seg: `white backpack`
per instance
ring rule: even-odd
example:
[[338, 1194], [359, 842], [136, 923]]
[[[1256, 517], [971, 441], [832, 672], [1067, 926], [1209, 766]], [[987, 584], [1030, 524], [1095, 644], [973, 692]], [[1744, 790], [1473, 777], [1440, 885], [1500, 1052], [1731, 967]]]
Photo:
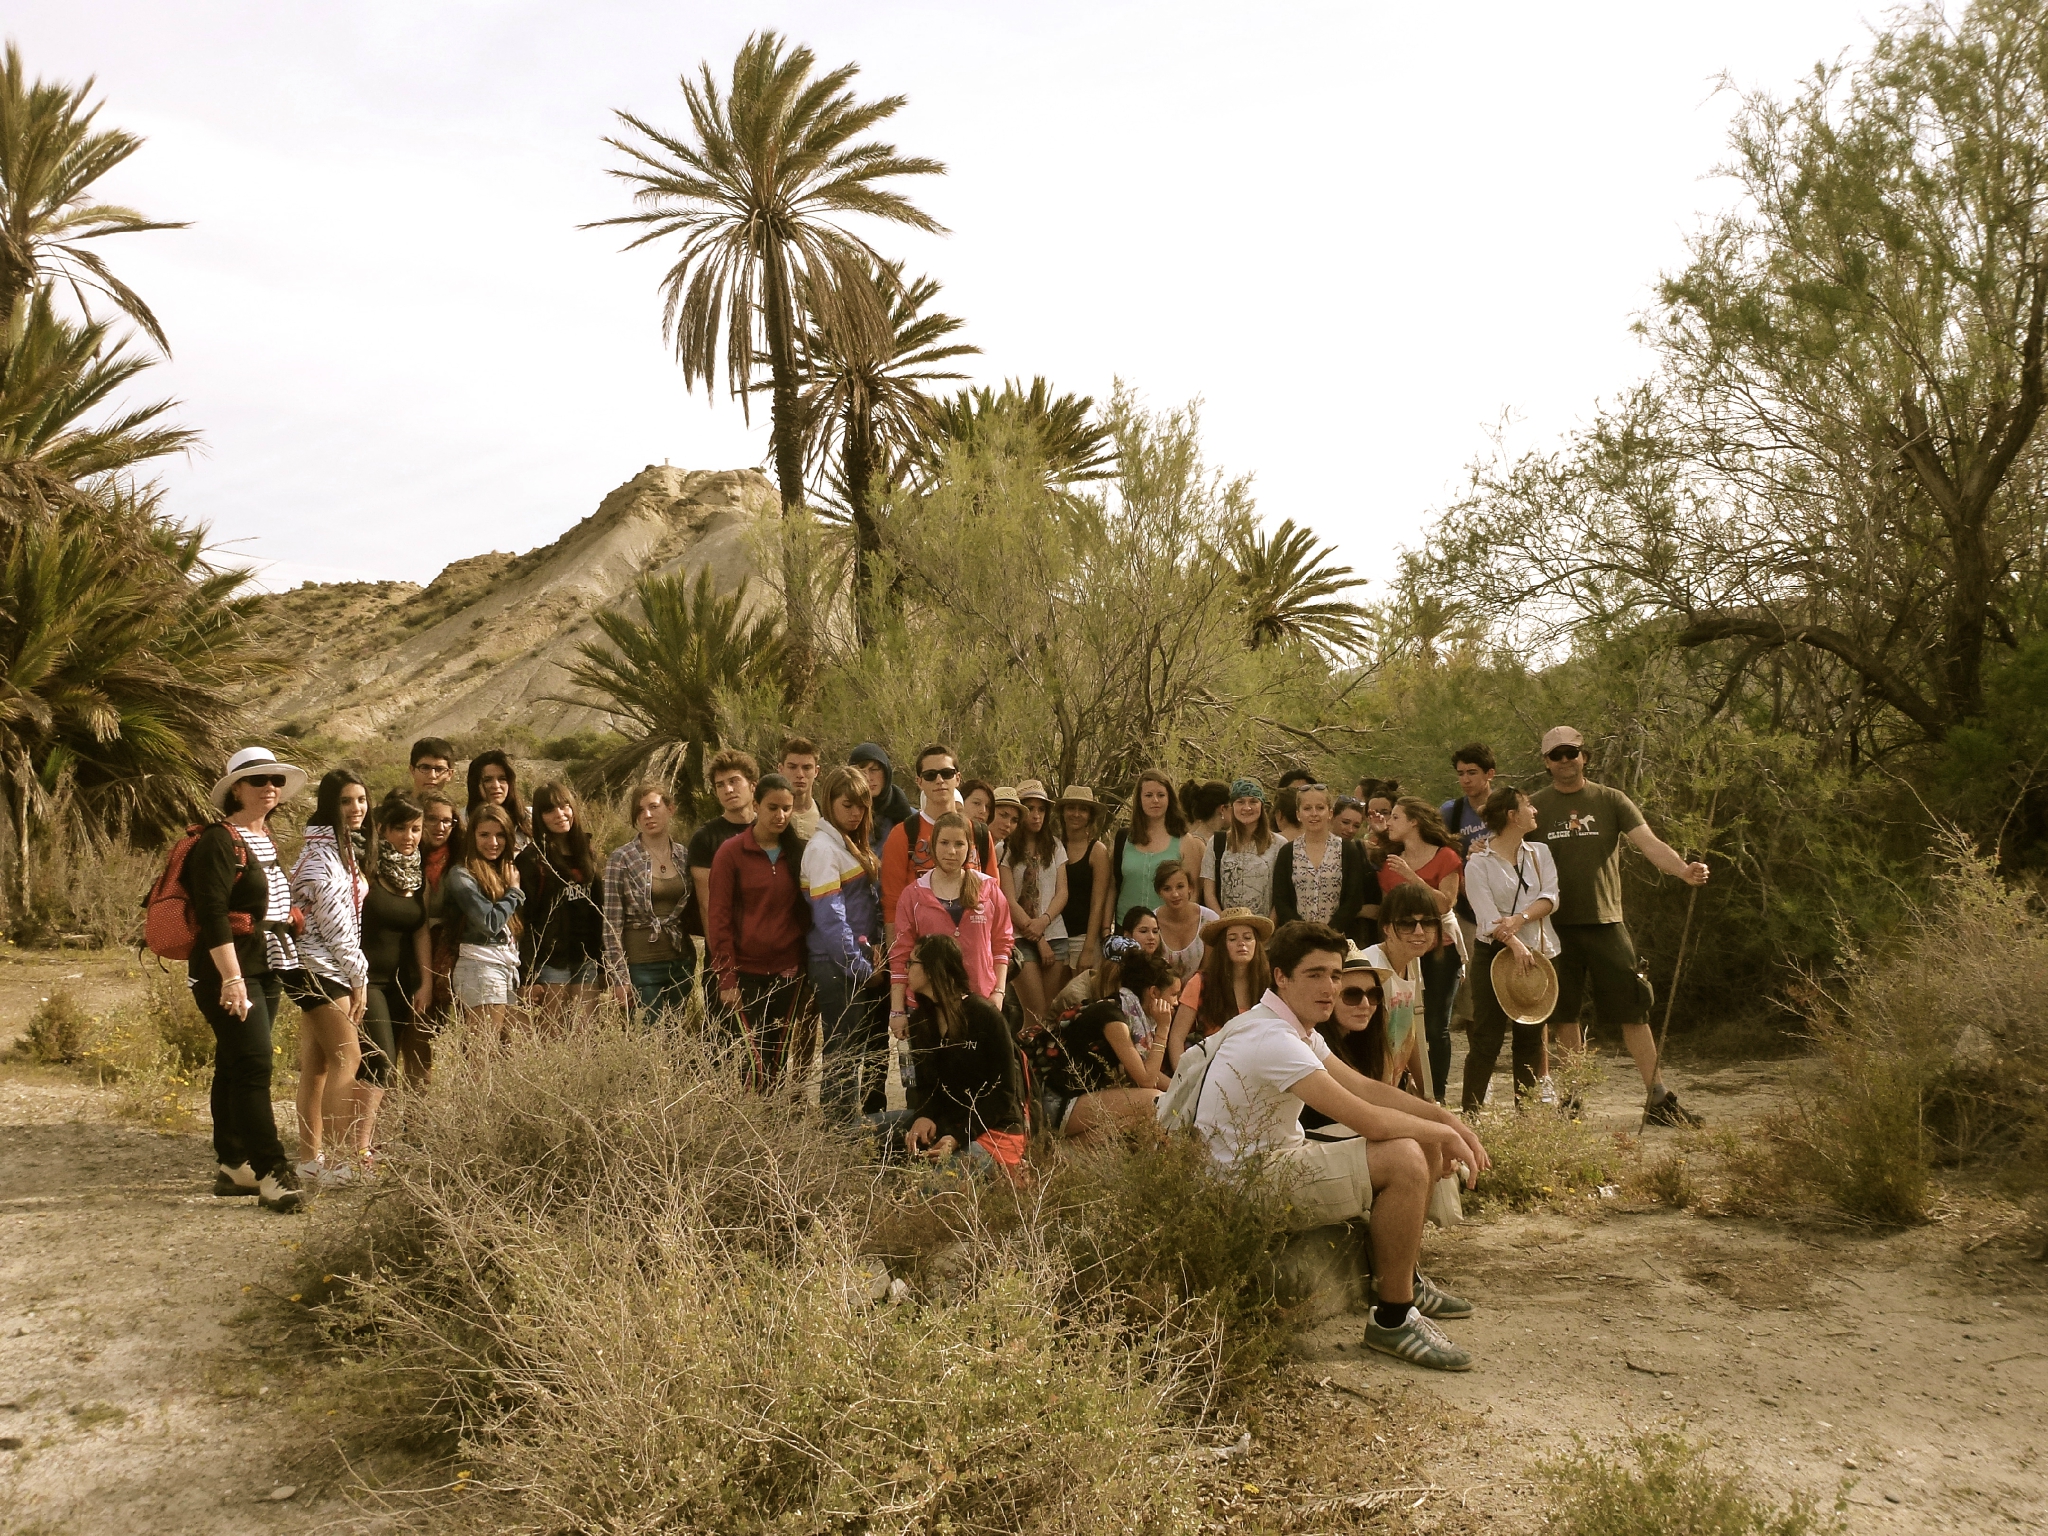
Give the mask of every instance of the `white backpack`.
[[1171, 1082], [1157, 1103], [1155, 1114], [1159, 1125], [1169, 1133], [1194, 1131], [1202, 1094], [1208, 1075], [1223, 1042], [1237, 1033], [1249, 1017], [1248, 1013], [1239, 1015], [1214, 1034], [1184, 1048]]

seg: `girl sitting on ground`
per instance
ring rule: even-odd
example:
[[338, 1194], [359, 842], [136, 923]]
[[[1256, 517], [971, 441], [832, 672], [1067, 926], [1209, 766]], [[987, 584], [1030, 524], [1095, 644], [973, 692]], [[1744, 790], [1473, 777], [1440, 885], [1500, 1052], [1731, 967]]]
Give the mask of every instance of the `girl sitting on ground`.
[[1274, 930], [1270, 919], [1239, 907], [1225, 912], [1205, 925], [1201, 934], [1206, 947], [1200, 972], [1183, 984], [1164, 1054], [1169, 1075], [1177, 1067], [1181, 1052], [1190, 1040], [1199, 1041], [1221, 1029], [1230, 1019], [1254, 1007], [1272, 985], [1271, 969], [1265, 953], [1265, 941]]
[[1117, 931], [1101, 948], [1104, 960], [1093, 967], [1075, 974], [1054, 1000], [1052, 1011], [1057, 1013], [1081, 1006], [1104, 995], [1103, 981], [1116, 973], [1112, 970], [1106, 971], [1105, 966], [1111, 950], [1121, 944], [1133, 947], [1152, 957], [1161, 954], [1162, 941], [1158, 920], [1151, 908], [1136, 905], [1126, 911]]
[[1155, 873], [1155, 891], [1161, 902], [1154, 913], [1160, 934], [1160, 955], [1180, 979], [1188, 979], [1200, 970], [1204, 951], [1202, 928], [1218, 914], [1194, 900], [1192, 881], [1184, 864], [1162, 865]]
[[[1171, 1080], [1164, 1061], [1170, 1025], [1182, 988], [1177, 975], [1160, 960], [1132, 949], [1117, 965], [1117, 995], [1092, 1002], [1060, 1030], [1066, 1071], [1047, 1087], [1044, 1107], [1047, 1127], [1054, 1136], [1087, 1138], [1153, 1123], [1158, 1098]], [[1129, 1023], [1134, 1013], [1143, 1017], [1147, 1027], [1142, 1048]]]
[[[917, 937], [905, 958], [905, 984], [918, 1002], [906, 1021], [914, 1068], [904, 1145], [909, 1154], [940, 1160], [959, 1155], [972, 1173], [1000, 1169], [1013, 1179], [1022, 1174], [1025, 1140], [1015, 1045], [1000, 1010], [973, 990], [960, 945], [951, 936], [928, 934]], [[964, 826], [959, 861], [965, 863]], [[955, 817], [940, 817], [941, 830]], [[904, 944], [904, 930], [899, 926], [898, 945]]]

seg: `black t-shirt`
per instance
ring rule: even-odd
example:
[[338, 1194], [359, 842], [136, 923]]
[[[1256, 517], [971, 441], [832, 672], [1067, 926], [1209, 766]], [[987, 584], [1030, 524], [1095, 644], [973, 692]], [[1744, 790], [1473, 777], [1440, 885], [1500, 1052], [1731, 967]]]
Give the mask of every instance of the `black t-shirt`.
[[413, 936], [427, 919], [424, 887], [409, 896], [400, 895], [373, 878], [362, 907], [362, 945], [371, 981], [386, 984], [417, 984]]
[[1112, 1023], [1129, 1027], [1119, 998], [1104, 998], [1090, 1004], [1062, 1027], [1061, 1034], [1072, 1079], [1069, 1091], [1078, 1093], [1095, 1092], [1114, 1086], [1128, 1086], [1122, 1062], [1107, 1040], [1105, 1032]]
[[722, 815], [703, 823], [691, 837], [688, 844], [688, 862], [691, 868], [709, 869], [718, 850], [729, 838], [748, 829], [751, 823], [731, 821]]

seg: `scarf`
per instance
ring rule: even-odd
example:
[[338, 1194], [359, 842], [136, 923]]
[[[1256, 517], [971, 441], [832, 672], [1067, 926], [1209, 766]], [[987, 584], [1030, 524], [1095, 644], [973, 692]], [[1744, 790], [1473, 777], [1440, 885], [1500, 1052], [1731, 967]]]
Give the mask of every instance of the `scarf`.
[[411, 854], [401, 854], [387, 847], [382, 850], [378, 866], [378, 878], [390, 890], [401, 896], [410, 897], [420, 889], [424, 879], [421, 854], [416, 848]]

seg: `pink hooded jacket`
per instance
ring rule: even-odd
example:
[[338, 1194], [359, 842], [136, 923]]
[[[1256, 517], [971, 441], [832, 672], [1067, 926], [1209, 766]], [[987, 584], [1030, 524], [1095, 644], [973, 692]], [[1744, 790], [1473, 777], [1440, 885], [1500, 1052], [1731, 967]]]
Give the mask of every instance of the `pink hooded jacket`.
[[904, 888], [897, 907], [895, 939], [891, 949], [890, 964], [892, 982], [904, 982], [915, 943], [922, 936], [938, 934], [958, 939], [969, 983], [974, 995], [986, 999], [1005, 982], [1013, 943], [1013, 930], [1008, 901], [996, 879], [982, 878], [978, 907], [965, 909], [957, 926], [932, 890], [930, 872]]

